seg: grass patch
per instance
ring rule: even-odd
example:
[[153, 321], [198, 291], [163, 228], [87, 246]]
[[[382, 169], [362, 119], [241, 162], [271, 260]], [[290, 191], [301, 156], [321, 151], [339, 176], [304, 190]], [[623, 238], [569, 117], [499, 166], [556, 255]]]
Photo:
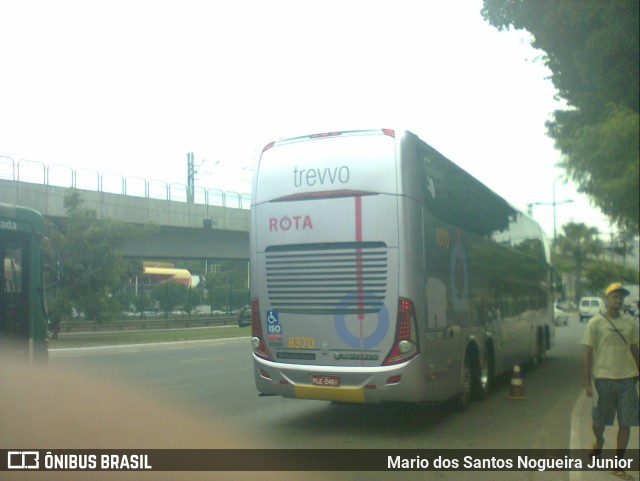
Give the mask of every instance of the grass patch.
[[127, 331], [75, 334], [71, 336], [61, 335], [59, 339], [49, 341], [49, 348], [89, 347], [96, 346], [134, 344], [199, 340], [241, 337], [250, 336], [251, 332], [251, 327], [225, 326], [221, 327], [212, 327], [185, 329], [179, 329], [144, 331]]

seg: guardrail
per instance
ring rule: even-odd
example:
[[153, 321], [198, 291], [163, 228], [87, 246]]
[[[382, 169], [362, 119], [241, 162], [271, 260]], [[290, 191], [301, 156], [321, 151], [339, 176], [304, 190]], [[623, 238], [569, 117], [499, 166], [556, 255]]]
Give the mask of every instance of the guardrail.
[[[131, 176], [125, 176], [113, 173], [102, 173], [88, 169], [74, 169], [69, 166], [53, 164], [48, 165], [41, 162], [24, 159], [16, 161], [11, 157], [0, 155], [0, 179], [59, 187], [65, 187], [138, 197], [173, 201], [178, 202], [188, 202], [190, 196], [189, 187], [185, 184], [146, 179], [141, 177]], [[251, 194], [194, 186], [192, 196], [192, 202], [198, 204], [245, 209], [250, 209]]]
[[58, 335], [72, 334], [77, 333], [103, 333], [129, 331], [178, 329], [201, 327], [211, 327], [237, 324], [237, 316], [226, 316], [222, 317], [194, 317], [190, 318], [148, 319], [140, 319], [120, 321], [101, 322], [61, 322]]

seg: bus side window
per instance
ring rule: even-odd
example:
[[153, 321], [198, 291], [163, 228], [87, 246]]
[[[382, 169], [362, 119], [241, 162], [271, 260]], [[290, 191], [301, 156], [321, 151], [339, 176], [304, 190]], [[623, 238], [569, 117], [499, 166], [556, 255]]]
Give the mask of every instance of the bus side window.
[[4, 273], [4, 292], [11, 293], [20, 293], [22, 290], [22, 260], [21, 249], [19, 248], [7, 248], [4, 257], [3, 255]]
[[28, 323], [24, 320], [27, 310], [23, 294], [23, 278], [22, 273], [23, 263], [22, 248], [5, 246], [1, 251], [2, 257], [3, 275], [0, 296], [0, 331], [11, 336], [18, 335], [28, 334]]
[[429, 277], [426, 282], [425, 290], [427, 305], [428, 316], [427, 325], [427, 329], [437, 329], [446, 327], [447, 323], [447, 301], [446, 286], [438, 279], [433, 277]]

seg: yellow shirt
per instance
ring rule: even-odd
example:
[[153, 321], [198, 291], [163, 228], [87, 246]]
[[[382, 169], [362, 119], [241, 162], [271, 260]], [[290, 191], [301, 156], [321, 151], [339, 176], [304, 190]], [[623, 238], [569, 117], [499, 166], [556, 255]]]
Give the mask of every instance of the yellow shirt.
[[581, 343], [587, 346], [593, 347], [592, 378], [623, 379], [639, 376], [638, 369], [629, 347], [632, 344], [638, 344], [638, 332], [636, 324], [632, 318], [624, 313], [617, 318], [608, 317], [625, 339], [625, 342], [603, 315], [597, 315], [591, 318], [584, 333]]

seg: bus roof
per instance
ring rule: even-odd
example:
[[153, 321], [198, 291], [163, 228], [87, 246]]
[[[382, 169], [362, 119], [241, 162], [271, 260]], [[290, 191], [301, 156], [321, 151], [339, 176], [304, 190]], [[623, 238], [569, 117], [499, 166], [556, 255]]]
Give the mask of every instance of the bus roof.
[[339, 130], [309, 134], [305, 135], [279, 139], [266, 144], [262, 151], [263, 153], [276, 145], [293, 142], [328, 138], [353, 135], [387, 135], [391, 137], [395, 137], [395, 129], [367, 129], [365, 130]]
[[41, 213], [31, 208], [9, 204], [0, 203], [0, 229], [24, 232], [42, 232], [44, 223]]

